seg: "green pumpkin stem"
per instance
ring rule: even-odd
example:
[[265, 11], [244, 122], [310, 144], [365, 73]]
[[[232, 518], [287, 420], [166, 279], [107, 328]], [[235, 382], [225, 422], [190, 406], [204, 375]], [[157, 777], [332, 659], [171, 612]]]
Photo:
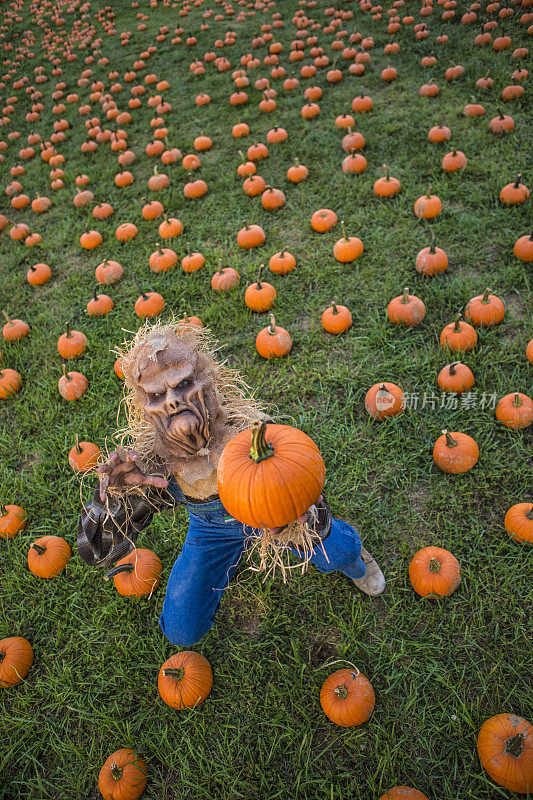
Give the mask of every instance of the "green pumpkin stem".
[[451, 435], [447, 430], [443, 430], [442, 432], [443, 434], [446, 438], [446, 446], [449, 447], [456, 447], [457, 445], [457, 441], [453, 439]]
[[270, 314], [270, 324], [268, 329], [270, 335], [275, 335], [276, 333], [276, 326], [275, 319], [273, 314]]
[[532, 507], [529, 511], [527, 511], [525, 515], [527, 519], [532, 520], [533, 520], [533, 504]]
[[335, 688], [334, 692], [337, 697], [342, 699], [346, 699], [348, 696], [348, 691], [344, 683]]
[[460, 333], [461, 331], [460, 320], [462, 319], [462, 315], [460, 313], [455, 317], [453, 332], [456, 333]]
[[5, 310], [2, 311], [3, 315], [9, 325], [12, 325], [13, 323], [11, 319]]
[[514, 736], [506, 740], [505, 745], [505, 751], [511, 755], [517, 758], [521, 756], [523, 749], [523, 745], [525, 738], [525, 733], [519, 733]]
[[341, 222], [341, 229], [344, 240], [348, 242], [349, 240], [349, 238], [346, 231], [344, 219]]
[[177, 668], [165, 668], [163, 671], [163, 675], [166, 677], [171, 677], [178, 681], [179, 681], [183, 678], [185, 674], [185, 670], [181, 667]]
[[429, 566], [429, 571], [433, 573], [437, 573], [441, 571], [441, 566], [440, 562], [434, 557], [430, 559]]
[[257, 289], [260, 290], [262, 289], [262, 282], [261, 284], [262, 273], [264, 265], [262, 263], [259, 268], [258, 277], [256, 285]]
[[251, 439], [250, 458], [256, 463], [257, 463], [270, 457], [274, 454], [274, 450], [271, 444], [266, 441], [266, 423], [259, 420], [252, 423], [251, 430]]
[[410, 302], [409, 297], [409, 287], [405, 287], [403, 291], [403, 293], [401, 301], [402, 304], [407, 304]]
[[134, 569], [134, 563], [126, 563], [124, 564], [117, 565], [107, 572], [104, 576], [104, 580], [108, 580], [120, 573], [125, 572], [131, 573]]
[[44, 555], [45, 551], [46, 553], [47, 548], [43, 546], [36, 543], [34, 543], [30, 546], [40, 555]]
[[491, 288], [487, 288], [484, 293], [481, 299], [481, 302], [485, 304], [489, 304], [490, 302], [489, 295], [491, 290], [489, 289]]
[[522, 175], [520, 174], [518, 174], [516, 180], [514, 184], [514, 188], [517, 189], [519, 188]]
[[449, 374], [453, 376], [456, 374], [456, 366], [457, 366], [461, 363], [459, 362], [453, 362], [450, 366], [449, 370]]
[[71, 338], [72, 336], [70, 325], [70, 324], [68, 321], [66, 324], [66, 336], [67, 338]]
[[436, 250], [435, 251], [436, 240], [436, 236], [434, 231], [432, 228], [431, 233], [431, 242], [430, 246], [429, 251], [431, 254], [435, 254]]
[[515, 392], [515, 396], [513, 401], [513, 405], [516, 407], [520, 407], [523, 403], [521, 400], [518, 392]]
[[98, 296], [97, 294], [99, 286], [97, 285], [94, 287], [92, 299], [96, 302], [98, 300]]
[[339, 312], [335, 301], [332, 301], [332, 314], [336, 315], [340, 313]]
[[122, 777], [123, 771], [121, 767], [120, 769], [116, 763], [117, 762], [112, 762], [111, 767], [111, 773], [115, 781], [119, 781]]
[[82, 453], [82, 451], [79, 445], [79, 437], [77, 433], [75, 436], [75, 448], [78, 455]]
[[62, 363], [62, 372], [67, 382], [70, 382], [72, 379], [68, 373], [67, 372], [65, 363]]

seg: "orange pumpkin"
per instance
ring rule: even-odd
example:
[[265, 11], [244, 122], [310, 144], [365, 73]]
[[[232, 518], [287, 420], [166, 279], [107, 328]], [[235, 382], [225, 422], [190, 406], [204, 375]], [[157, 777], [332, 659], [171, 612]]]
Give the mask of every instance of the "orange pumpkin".
[[513, 714], [503, 713], [494, 716], [484, 722], [480, 729], [477, 740], [477, 750], [482, 765], [492, 779], [500, 786], [513, 792], [525, 794], [533, 791], [533, 726], [526, 720]]
[[431, 231], [432, 239], [431, 245], [419, 251], [416, 260], [416, 268], [418, 272], [424, 275], [432, 276], [446, 270], [448, 266], [448, 259], [445, 251], [440, 248], [435, 246], [436, 237], [433, 231]]
[[530, 235], [524, 235], [517, 240], [513, 248], [514, 255], [525, 263], [529, 263], [533, 261], [533, 233]]
[[440, 214], [442, 210], [442, 202], [436, 195], [432, 195], [429, 193], [420, 197], [416, 201], [414, 207], [414, 213], [419, 218], [431, 219], [434, 218]]
[[98, 285], [96, 285], [93, 291], [93, 295], [86, 308], [87, 312], [90, 316], [105, 316], [113, 309], [114, 305], [113, 301], [109, 295], [105, 294], [98, 294]]
[[458, 432], [450, 432], [443, 430], [442, 435], [436, 440], [433, 450], [433, 458], [438, 467], [444, 472], [452, 474], [462, 474], [473, 468], [479, 459], [479, 449], [477, 444], [474, 439], [466, 434]]
[[503, 319], [505, 312], [505, 307], [503, 301], [495, 295], [490, 294], [490, 289], [486, 289], [483, 295], [479, 295], [470, 299], [465, 308], [464, 316], [470, 323], [484, 327], [491, 327], [500, 323]]
[[238, 233], [237, 238], [237, 242], [240, 247], [244, 249], [251, 249], [259, 246], [264, 243], [266, 237], [263, 228], [256, 224], [248, 225], [245, 220], [244, 226]]
[[252, 424], [251, 429], [240, 432], [227, 443], [222, 452], [217, 469], [218, 490], [221, 502], [230, 515], [242, 523], [255, 529], [280, 527], [296, 520], [316, 502], [324, 486], [325, 476], [324, 462], [316, 445], [306, 434], [290, 426], [264, 423], [259, 421]]
[[426, 795], [414, 788], [406, 786], [397, 786], [388, 790], [379, 800], [430, 800]]
[[25, 322], [19, 319], [11, 319], [5, 310], [2, 312], [7, 322], [3, 325], [2, 332], [3, 338], [7, 341], [15, 341], [23, 338], [30, 332], [30, 326]]
[[111, 285], [117, 282], [122, 278], [124, 271], [120, 263], [112, 260], [107, 259], [95, 268], [95, 276], [97, 283], [105, 285]]
[[121, 748], [110, 755], [100, 770], [98, 778], [98, 788], [104, 800], [137, 800], [144, 791], [147, 785], [147, 766], [146, 761], [130, 748]]
[[350, 311], [346, 306], [336, 304], [334, 301], [331, 306], [324, 310], [321, 320], [323, 327], [328, 333], [337, 334], [341, 334], [350, 328], [352, 324], [352, 316]]
[[160, 584], [162, 573], [162, 565], [158, 556], [151, 550], [139, 548], [135, 548], [131, 553], [119, 560], [113, 568], [104, 576], [104, 581], [113, 578], [115, 586], [119, 594], [123, 596], [151, 596]]
[[97, 231], [91, 230], [93, 231], [88, 231], [82, 234], [80, 238], [80, 244], [82, 248], [90, 250], [94, 249], [101, 245], [102, 241], [102, 235]]
[[396, 324], [403, 324], [412, 327], [421, 323], [425, 317], [426, 311], [425, 305], [421, 299], [414, 295], [409, 295], [409, 289], [407, 286], [401, 295], [394, 298], [389, 302], [387, 309], [387, 315], [389, 320]]
[[279, 252], [274, 254], [269, 261], [269, 269], [276, 274], [283, 275], [287, 274], [295, 268], [296, 264], [296, 260], [294, 256], [286, 250], [288, 248], [284, 248]]
[[22, 386], [22, 379], [19, 373], [15, 370], [8, 368], [0, 370], [0, 399], [4, 399], [18, 392]]
[[202, 268], [205, 264], [205, 258], [201, 252], [190, 252], [190, 244], [187, 242], [187, 255], [182, 258], [181, 265], [183, 271], [190, 273], [194, 272]]
[[327, 717], [336, 724], [342, 727], [353, 727], [367, 722], [375, 707], [375, 695], [372, 685], [364, 675], [356, 668], [338, 670], [328, 677], [323, 683], [320, 694], [320, 704]]
[[533, 401], [525, 394], [519, 392], [515, 392], [506, 395], [500, 400], [496, 408], [495, 413], [496, 417], [504, 426], [516, 429], [524, 429], [530, 426], [533, 421]]
[[429, 546], [418, 551], [413, 558], [409, 567], [409, 578], [415, 592], [422, 597], [434, 599], [451, 595], [461, 582], [460, 565], [456, 558], [447, 550], [433, 546]]
[[405, 408], [405, 396], [400, 387], [392, 383], [379, 382], [373, 385], [367, 392], [365, 396], [365, 408], [372, 418], [379, 420], [395, 416], [403, 412]]
[[228, 267], [222, 268], [219, 261], [219, 267], [212, 277], [211, 281], [211, 285], [214, 290], [218, 292], [222, 292], [227, 291], [239, 284], [240, 280], [239, 273], [234, 268]]
[[331, 209], [320, 209], [314, 213], [311, 218], [311, 226], [316, 232], [325, 233], [335, 226], [338, 220], [337, 215]]
[[22, 637], [9, 637], [0, 640], [0, 688], [7, 688], [18, 684], [26, 677], [33, 662], [33, 650], [29, 641]]
[[65, 364], [62, 364], [63, 375], [58, 382], [58, 388], [59, 392], [64, 399], [68, 401], [75, 401], [79, 399], [84, 395], [88, 388], [88, 382], [86, 378], [82, 373], [75, 371], [67, 372]]
[[180, 710], [195, 708], [207, 698], [211, 691], [213, 683], [213, 674], [210, 664], [204, 656], [192, 651], [183, 651], [170, 657], [161, 667], [158, 677], [158, 691], [163, 701], [169, 706]]
[[361, 256], [364, 250], [363, 242], [359, 238], [354, 236], [348, 237], [346, 231], [344, 221], [341, 221], [342, 238], [337, 241], [334, 246], [333, 251], [334, 258], [341, 263], [351, 263]]
[[510, 537], [515, 541], [521, 544], [526, 544], [533, 545], [533, 503], [529, 502], [514, 504], [507, 512], [504, 521], [504, 526]]
[[1, 514], [1, 506], [0, 509], [0, 538], [9, 539], [13, 538], [25, 528], [27, 524], [27, 515], [24, 509], [17, 505], [8, 504], [4, 507], [5, 513]]
[[262, 313], [268, 311], [273, 307], [277, 294], [275, 288], [269, 283], [262, 281], [262, 276], [263, 264], [259, 269], [259, 273], [257, 282], [249, 285], [246, 290], [245, 295], [245, 304], [251, 310], [257, 313]]
[[61, 537], [57, 536], [43, 536], [35, 541], [30, 547], [28, 551], [28, 566], [31, 572], [37, 577], [44, 579], [50, 579], [57, 576], [64, 569], [72, 554], [71, 549], [67, 541]]
[[69, 322], [66, 322], [66, 332], [59, 337], [57, 344], [57, 349], [60, 356], [66, 360], [77, 358], [84, 353], [88, 342], [87, 338], [81, 331], [71, 330]]
[[453, 362], [442, 369], [439, 374], [437, 381], [439, 388], [443, 391], [459, 394], [470, 389], [474, 384], [474, 376], [471, 370], [465, 365], [460, 362]]
[[390, 176], [388, 167], [384, 164], [384, 168], [386, 172], [385, 177], [382, 177], [375, 181], [373, 188], [374, 193], [376, 196], [385, 198], [394, 196], [400, 192], [401, 188], [401, 182], [396, 178]]
[[527, 201], [530, 196], [530, 192], [526, 185], [522, 184], [520, 180], [522, 176], [519, 174], [514, 183], [507, 184], [501, 189], [499, 197], [501, 202], [507, 205], [521, 204]]
[[455, 321], [445, 326], [440, 336], [440, 343], [443, 348], [458, 351], [469, 351], [473, 349], [477, 343], [478, 338], [475, 329], [469, 324], [465, 322], [460, 322], [462, 315], [458, 314]]
[[98, 446], [91, 442], [84, 441], [80, 442], [77, 433], [75, 439], [75, 444], [69, 452], [68, 459], [70, 465], [74, 471], [82, 473], [87, 472], [95, 467], [101, 455], [101, 451]]
[[289, 353], [292, 348], [292, 338], [286, 329], [276, 325], [274, 315], [270, 314], [270, 324], [258, 333], [255, 342], [257, 351], [262, 357], [267, 359], [281, 357]]

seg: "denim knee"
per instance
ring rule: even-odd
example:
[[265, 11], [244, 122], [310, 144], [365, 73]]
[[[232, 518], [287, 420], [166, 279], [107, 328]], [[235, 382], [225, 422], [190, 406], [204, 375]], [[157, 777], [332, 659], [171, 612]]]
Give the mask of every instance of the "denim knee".
[[175, 617], [167, 622], [162, 614], [159, 620], [159, 624], [165, 636], [173, 645], [183, 647], [188, 647], [196, 644], [209, 631], [214, 623], [193, 618], [187, 619], [182, 619]]

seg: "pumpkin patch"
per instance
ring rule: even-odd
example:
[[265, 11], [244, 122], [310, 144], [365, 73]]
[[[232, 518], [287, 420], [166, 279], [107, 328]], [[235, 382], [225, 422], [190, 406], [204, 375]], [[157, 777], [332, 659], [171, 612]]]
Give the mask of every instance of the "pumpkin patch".
[[[8, 796], [94, 796], [122, 800], [140, 797], [361, 797], [378, 800], [477, 797], [533, 792], [526, 614], [533, 510], [527, 477], [533, 421], [531, 283], [531, 0], [459, 4], [454, 0], [392, 0], [380, 6], [364, 1], [122, 0], [106, 5], [80, 0], [14, 0], [0, 4], [0, 311], [0, 608], [0, 675], [10, 727], [1, 772]], [[198, 388], [187, 368], [158, 385], [149, 367], [169, 360], [163, 327], [168, 324], [199, 348], [190, 368], [204, 383]], [[202, 541], [197, 527], [216, 529], [220, 516], [239, 533], [223, 542], [229, 568], [216, 577], [206, 550], [222, 550], [220, 535]], [[175, 464], [158, 444], [170, 437], [211, 462], [210, 477], [191, 470], [188, 457]], [[324, 530], [305, 563], [292, 525], [312, 528]], [[378, 562], [387, 583], [381, 597], [366, 597], [358, 590]], [[357, 562], [330, 554], [355, 531], [364, 545]], [[283, 542], [282, 559], [270, 569], [258, 529]], [[193, 602], [173, 618], [170, 611], [203, 587], [213, 600], [206, 609]], [[125, 344], [152, 331], [144, 356], [134, 363]], [[118, 463], [123, 487], [108, 482], [107, 464]], [[237, 435], [216, 439], [229, 419]], [[215, 402], [202, 393], [215, 374]]]

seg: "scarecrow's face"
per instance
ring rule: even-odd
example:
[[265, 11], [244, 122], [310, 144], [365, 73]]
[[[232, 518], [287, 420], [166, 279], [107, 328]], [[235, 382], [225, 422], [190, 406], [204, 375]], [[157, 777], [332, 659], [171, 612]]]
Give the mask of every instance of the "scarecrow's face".
[[210, 438], [209, 427], [210, 418], [215, 414], [218, 407], [211, 375], [207, 368], [206, 359], [196, 352], [173, 342], [150, 358], [144, 359], [138, 370], [137, 384], [145, 412], [158, 432], [161, 442], [172, 455], [180, 458], [189, 457], [196, 454], [206, 446]]

